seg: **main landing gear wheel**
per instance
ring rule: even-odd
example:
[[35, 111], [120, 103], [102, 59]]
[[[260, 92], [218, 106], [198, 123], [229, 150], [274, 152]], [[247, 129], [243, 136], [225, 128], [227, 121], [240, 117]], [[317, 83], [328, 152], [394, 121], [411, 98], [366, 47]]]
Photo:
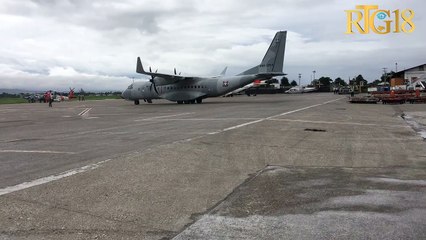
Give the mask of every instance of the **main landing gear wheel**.
[[134, 100], [134, 104], [137, 105], [141, 104], [140, 103], [139, 100]]
[[199, 105], [200, 104], [202, 103], [202, 98], [197, 98], [196, 101]]
[[183, 104], [183, 101], [177, 101], [178, 104]]

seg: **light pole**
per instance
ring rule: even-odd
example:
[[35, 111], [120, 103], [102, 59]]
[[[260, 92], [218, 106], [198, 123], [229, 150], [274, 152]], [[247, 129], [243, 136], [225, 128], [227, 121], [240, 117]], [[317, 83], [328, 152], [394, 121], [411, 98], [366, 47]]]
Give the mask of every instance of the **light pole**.
[[384, 85], [383, 86], [385, 87], [387, 80], [387, 68], [386, 67], [382, 68], [383, 70], [383, 81]]
[[[316, 80], [315, 75], [316, 71], [314, 69], [313, 71], [313, 82]], [[320, 88], [319, 81], [318, 82], [318, 90]]]
[[298, 74], [299, 83], [299, 87], [300, 87], [301, 75], [301, 73]]

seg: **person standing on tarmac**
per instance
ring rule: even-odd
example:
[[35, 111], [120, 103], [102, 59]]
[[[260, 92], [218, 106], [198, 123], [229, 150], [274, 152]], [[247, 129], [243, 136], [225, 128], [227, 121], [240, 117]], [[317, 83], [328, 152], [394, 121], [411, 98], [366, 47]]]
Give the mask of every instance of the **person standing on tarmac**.
[[48, 97], [49, 107], [52, 107], [53, 99], [52, 91], [50, 90], [48, 94]]

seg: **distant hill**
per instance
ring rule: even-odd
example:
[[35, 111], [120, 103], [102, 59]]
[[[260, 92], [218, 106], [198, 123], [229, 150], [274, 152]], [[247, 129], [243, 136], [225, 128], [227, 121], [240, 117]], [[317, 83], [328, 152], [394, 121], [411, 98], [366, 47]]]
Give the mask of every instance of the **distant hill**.
[[1, 89], [0, 87], [0, 94], [4, 92], [10, 94], [28, 93], [36, 93], [36, 91], [29, 90], [17, 89]]

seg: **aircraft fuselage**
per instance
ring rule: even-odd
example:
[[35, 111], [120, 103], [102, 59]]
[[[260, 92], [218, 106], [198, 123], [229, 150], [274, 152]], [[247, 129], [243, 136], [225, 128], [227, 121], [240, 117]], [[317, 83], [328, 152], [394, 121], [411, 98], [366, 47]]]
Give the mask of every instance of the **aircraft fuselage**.
[[136, 82], [132, 84], [122, 93], [122, 97], [127, 100], [136, 101], [141, 99], [147, 101], [154, 99], [159, 99], [163, 98], [175, 102], [200, 100], [209, 97], [215, 97], [220, 96], [251, 83], [256, 79], [256, 75], [246, 75], [242, 76], [219, 77], [205, 78], [195, 78], [189, 81], [183, 81], [173, 84], [161, 85], [161, 79], [154, 79], [157, 83], [156, 87], [157, 93], [149, 80], [147, 81]]

